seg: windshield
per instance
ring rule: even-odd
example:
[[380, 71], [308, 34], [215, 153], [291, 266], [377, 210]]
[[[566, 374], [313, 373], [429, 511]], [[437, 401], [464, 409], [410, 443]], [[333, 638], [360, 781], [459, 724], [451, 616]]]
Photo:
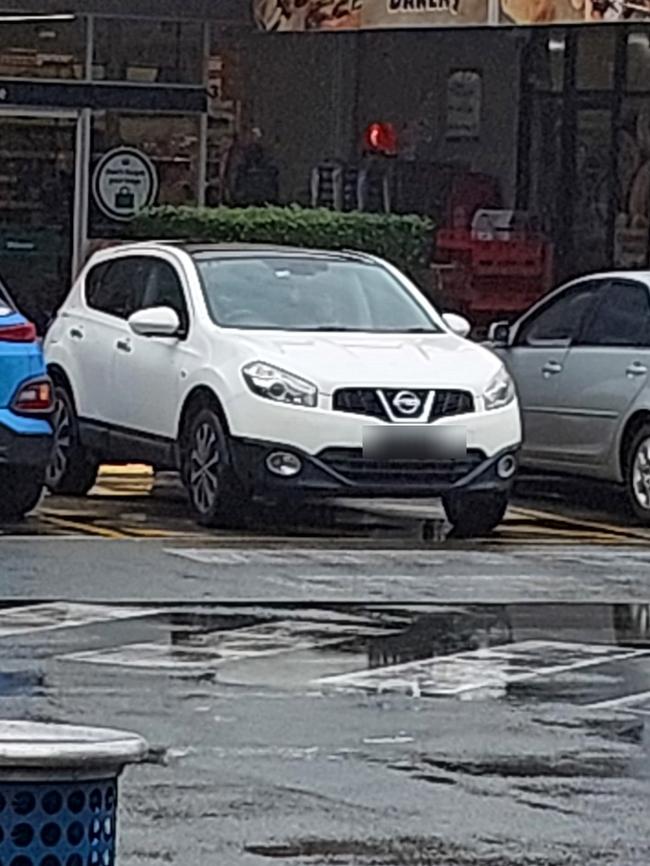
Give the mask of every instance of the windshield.
[[389, 271], [378, 265], [347, 260], [284, 257], [280, 256], [228, 259], [199, 254], [195, 257], [210, 314], [218, 325], [229, 328], [304, 331], [406, 332], [437, 333], [441, 330], [430, 315]]

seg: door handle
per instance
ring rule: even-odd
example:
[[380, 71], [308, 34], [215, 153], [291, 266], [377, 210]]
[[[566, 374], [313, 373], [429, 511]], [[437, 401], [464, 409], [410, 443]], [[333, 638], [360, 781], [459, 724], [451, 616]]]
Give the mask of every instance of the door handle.
[[631, 378], [633, 377], [646, 375], [648, 372], [648, 367], [640, 362], [633, 362], [626, 370], [626, 375]]
[[69, 330], [69, 336], [73, 339], [79, 340], [83, 339], [84, 335], [83, 330], [79, 328], [74, 327]]
[[558, 362], [554, 361], [548, 361], [542, 368], [542, 372], [545, 378], [558, 374], [563, 371], [563, 365]]
[[129, 340], [123, 339], [125, 340], [118, 340], [115, 345], [118, 350], [129, 353], [133, 350]]

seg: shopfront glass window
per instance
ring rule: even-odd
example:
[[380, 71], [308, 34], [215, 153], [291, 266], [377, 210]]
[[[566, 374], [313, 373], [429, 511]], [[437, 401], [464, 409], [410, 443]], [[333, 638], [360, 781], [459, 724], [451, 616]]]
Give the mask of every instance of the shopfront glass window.
[[650, 91], [650, 33], [647, 28], [643, 30], [633, 31], [627, 35], [627, 72], [626, 79], [627, 89], [631, 91]]
[[203, 79], [203, 26], [197, 22], [158, 21], [123, 18], [96, 18], [94, 29], [94, 51], [93, 78], [97, 80], [138, 82], [148, 84], [160, 83], [201, 84]]
[[566, 52], [566, 36], [564, 30], [545, 30], [532, 34], [530, 43], [527, 49], [527, 57], [529, 82], [535, 90], [546, 92], [562, 92], [564, 84], [564, 75]]
[[[154, 205], [194, 205], [198, 203], [200, 120], [196, 115], [182, 116], [102, 112], [95, 115], [93, 122], [92, 157], [92, 172], [107, 154], [117, 148], [131, 148], [150, 160], [155, 170], [158, 190]], [[112, 238], [125, 235], [126, 223], [107, 217], [96, 199], [97, 191], [92, 184], [89, 236], [93, 238]]]
[[612, 146], [613, 124], [611, 111], [604, 109], [579, 108], [576, 115], [575, 154], [575, 173], [571, 196], [572, 217], [571, 226], [573, 237], [572, 247], [575, 264], [583, 271], [594, 271], [604, 269], [611, 262], [608, 242], [611, 213], [611, 204], [614, 184], [612, 158]]
[[0, 118], [0, 155], [3, 161], [0, 176], [0, 273], [19, 306], [42, 330], [69, 290], [72, 248], [76, 126], [74, 119], [7, 116]]
[[0, 28], [0, 77], [78, 80], [84, 78], [86, 49], [86, 22], [82, 17], [78, 17], [71, 20], [57, 20], [37, 22], [3, 22]]
[[650, 97], [628, 97], [622, 101], [616, 132], [617, 171], [616, 176], [615, 258], [614, 265], [623, 268], [647, 267], [650, 247]]
[[576, 83], [578, 90], [608, 90], [613, 88], [616, 44], [616, 33], [615, 28], [603, 27], [582, 28], [577, 35]]

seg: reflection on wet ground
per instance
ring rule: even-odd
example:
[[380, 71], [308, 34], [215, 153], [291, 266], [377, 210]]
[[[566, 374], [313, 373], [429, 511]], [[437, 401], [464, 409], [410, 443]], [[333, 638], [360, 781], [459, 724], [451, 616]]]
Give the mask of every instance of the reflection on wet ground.
[[349, 545], [365, 546], [389, 543], [406, 545], [463, 547], [474, 544], [509, 545], [587, 543], [602, 545], [642, 546], [650, 540], [650, 529], [630, 524], [618, 491], [554, 478], [521, 477], [512, 506], [501, 527], [488, 539], [470, 542], [455, 539], [438, 501], [366, 501], [344, 500], [320, 505], [304, 503], [297, 519], [295, 509], [261, 505], [251, 508], [247, 518], [237, 531], [200, 530], [190, 517], [186, 498], [176, 476], [163, 474], [155, 478], [142, 467], [105, 468], [88, 498], [46, 497], [37, 511], [23, 524], [0, 527], [0, 536], [90, 537], [117, 540], [175, 539], [180, 542], [231, 543], [264, 543], [301, 545], [312, 543], [340, 545], [342, 538]]
[[0, 607], [0, 711], [3, 716], [106, 724], [142, 732], [153, 745], [148, 765], [128, 773], [123, 783], [122, 866], [144, 866], [153, 862], [255, 866], [273, 862], [296, 866], [601, 866], [648, 866], [647, 820], [650, 774], [645, 723], [650, 707], [650, 621], [648, 605], [506, 604], [502, 605], [330, 604], [78, 605], [63, 603]]
[[[39, 658], [50, 654], [60, 662], [98, 665], [182, 676], [213, 674], [216, 681], [290, 689], [315, 688], [327, 693], [352, 690], [381, 694], [396, 692], [418, 697], [508, 698], [521, 700], [568, 699], [580, 704], [610, 703], [625, 699], [628, 708], [634, 705], [628, 694], [619, 694], [625, 672], [645, 663], [650, 654], [650, 604], [382, 605], [243, 605], [239, 604], [160, 606], [82, 604], [61, 602], [0, 607], [0, 641], [21, 639]], [[640, 677], [637, 694], [650, 696], [650, 678]]]

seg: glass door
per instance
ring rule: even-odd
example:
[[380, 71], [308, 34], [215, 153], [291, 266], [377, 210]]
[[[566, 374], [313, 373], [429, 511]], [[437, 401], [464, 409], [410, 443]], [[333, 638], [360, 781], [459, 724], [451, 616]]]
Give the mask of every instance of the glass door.
[[76, 116], [24, 115], [0, 113], [0, 279], [6, 283], [23, 312], [42, 329], [69, 289], [73, 255], [73, 224], [75, 208], [75, 165], [77, 121]]

